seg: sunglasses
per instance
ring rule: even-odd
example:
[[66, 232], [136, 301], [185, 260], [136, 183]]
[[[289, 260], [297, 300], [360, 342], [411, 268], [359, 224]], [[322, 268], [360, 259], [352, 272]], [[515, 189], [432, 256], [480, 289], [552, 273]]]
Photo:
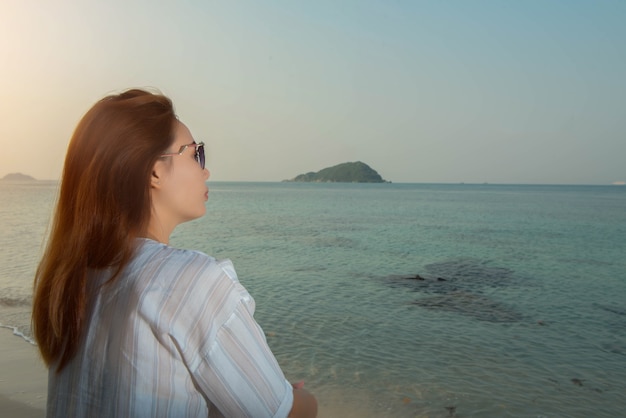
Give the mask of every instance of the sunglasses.
[[194, 158], [199, 164], [203, 170], [205, 167], [205, 159], [204, 144], [203, 142], [197, 143], [193, 142], [193, 143], [181, 146], [178, 152], [174, 153], [168, 153], [160, 155], [160, 157], [172, 156], [177, 155], [182, 155], [188, 147], [195, 147]]

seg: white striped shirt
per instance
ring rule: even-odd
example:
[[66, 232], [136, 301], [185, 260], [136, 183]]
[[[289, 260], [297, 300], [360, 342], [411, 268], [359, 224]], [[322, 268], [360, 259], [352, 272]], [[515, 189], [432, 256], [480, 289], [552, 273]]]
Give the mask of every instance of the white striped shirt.
[[176, 249], [150, 240], [139, 239], [135, 257], [113, 284], [101, 286], [111, 275], [108, 271], [92, 272], [89, 277], [92, 298], [89, 304], [90, 314], [82, 343], [73, 359], [57, 375], [54, 364], [49, 370], [47, 417], [54, 417], [270, 417], [287, 417], [293, 402], [292, 386], [285, 378], [274, 356], [267, 345], [264, 333], [253, 317], [255, 301], [239, 282], [230, 260], [218, 261], [200, 252]]

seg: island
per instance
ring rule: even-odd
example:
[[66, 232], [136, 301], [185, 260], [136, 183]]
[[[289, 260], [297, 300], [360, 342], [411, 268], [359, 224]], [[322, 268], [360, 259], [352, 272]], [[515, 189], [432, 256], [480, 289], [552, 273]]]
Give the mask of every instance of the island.
[[9, 173], [2, 178], [2, 180], [9, 181], [32, 181], [37, 180], [31, 176], [25, 174], [19, 173]]
[[305, 174], [301, 174], [290, 180], [283, 180], [287, 182], [339, 182], [362, 183], [391, 183], [382, 178], [377, 171], [361, 161], [355, 162], [347, 162], [323, 169], [317, 172], [309, 172]]

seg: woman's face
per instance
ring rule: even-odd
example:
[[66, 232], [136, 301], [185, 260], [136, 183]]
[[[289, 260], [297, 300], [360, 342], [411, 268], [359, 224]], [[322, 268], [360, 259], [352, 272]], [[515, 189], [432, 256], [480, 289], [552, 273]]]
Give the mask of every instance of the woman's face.
[[[155, 220], [166, 228], [173, 228], [178, 224], [201, 217], [206, 213], [205, 203], [208, 199], [208, 188], [206, 184], [210, 174], [207, 168], [203, 169], [194, 157], [196, 150], [195, 146], [188, 146], [181, 155], [174, 155], [161, 158], [155, 165], [152, 181], [153, 190], [152, 197]], [[166, 153], [177, 153], [182, 146], [191, 144], [195, 142], [189, 130], [183, 123], [176, 120], [174, 130], [175, 140]]]

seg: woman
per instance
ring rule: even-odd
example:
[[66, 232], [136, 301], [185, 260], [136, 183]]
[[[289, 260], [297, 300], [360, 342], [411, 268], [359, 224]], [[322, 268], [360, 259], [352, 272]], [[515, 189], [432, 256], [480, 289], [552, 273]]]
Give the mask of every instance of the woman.
[[176, 225], [203, 216], [208, 193], [203, 143], [196, 143], [186, 126], [178, 121], [169, 98], [141, 90], [131, 90], [99, 100], [87, 113], [78, 125], [68, 147], [57, 207], [48, 243], [36, 274], [33, 307], [33, 330], [42, 356], [49, 369], [47, 415], [53, 417], [193, 417], [201, 416], [254, 417], [316, 417], [316, 399], [299, 385], [287, 382], [254, 317], [255, 301], [240, 284], [230, 260], [218, 261], [200, 252], [176, 249], [167, 244]]

